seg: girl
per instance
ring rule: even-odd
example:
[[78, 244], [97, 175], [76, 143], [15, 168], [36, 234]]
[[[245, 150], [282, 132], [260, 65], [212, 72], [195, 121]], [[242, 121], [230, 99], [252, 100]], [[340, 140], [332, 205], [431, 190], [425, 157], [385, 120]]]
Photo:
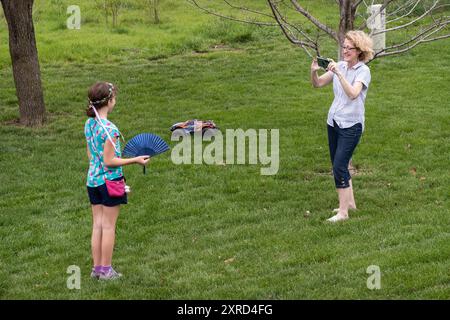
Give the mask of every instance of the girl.
[[108, 280], [121, 277], [121, 274], [116, 272], [111, 265], [115, 236], [115, 228], [121, 204], [127, 204], [127, 197], [126, 193], [121, 197], [110, 197], [105, 184], [107, 180], [123, 180], [122, 166], [137, 163], [145, 166], [149, 161], [149, 156], [143, 156], [127, 159], [121, 159], [120, 133], [117, 127], [107, 118], [115, 107], [117, 90], [113, 84], [105, 82], [98, 82], [91, 87], [88, 92], [89, 104], [87, 111], [88, 119], [85, 124], [85, 133], [87, 144], [87, 152], [89, 160], [89, 168], [87, 178], [87, 188], [93, 215], [93, 226], [91, 242], [93, 262], [94, 266], [91, 273], [92, 278]]
[[373, 57], [372, 40], [368, 35], [361, 31], [350, 31], [346, 34], [342, 49], [343, 61], [336, 63], [334, 61], [329, 64], [326, 73], [319, 77], [317, 72], [320, 68], [316, 59], [311, 63], [311, 80], [314, 87], [323, 87], [333, 82], [334, 100], [329, 110], [327, 122], [329, 147], [335, 184], [339, 199], [339, 208], [334, 210], [336, 214], [327, 221], [335, 222], [348, 219], [348, 209], [356, 210], [351, 178], [348, 168], [349, 162], [361, 136], [364, 126], [364, 115], [365, 109], [364, 104], [371, 78], [370, 70], [365, 63]]

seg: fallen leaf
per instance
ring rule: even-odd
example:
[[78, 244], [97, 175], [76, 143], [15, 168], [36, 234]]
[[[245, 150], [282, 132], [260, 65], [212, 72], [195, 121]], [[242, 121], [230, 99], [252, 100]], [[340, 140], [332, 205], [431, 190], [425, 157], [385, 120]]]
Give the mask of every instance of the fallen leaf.
[[426, 177], [422, 177], [424, 176], [420, 177], [420, 179], [418, 180], [422, 181], [426, 180]]
[[410, 170], [410, 173], [415, 176], [417, 172], [416, 168], [414, 167], [413, 166]]
[[234, 257], [227, 259], [223, 262], [226, 264], [232, 263], [235, 259]]

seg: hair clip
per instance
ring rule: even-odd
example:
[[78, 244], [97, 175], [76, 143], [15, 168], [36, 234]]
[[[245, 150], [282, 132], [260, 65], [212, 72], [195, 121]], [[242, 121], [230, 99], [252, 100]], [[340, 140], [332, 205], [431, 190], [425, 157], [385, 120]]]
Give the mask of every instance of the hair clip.
[[113, 84], [108, 82], [109, 90], [109, 94], [108, 99], [111, 98], [113, 92], [114, 86]]

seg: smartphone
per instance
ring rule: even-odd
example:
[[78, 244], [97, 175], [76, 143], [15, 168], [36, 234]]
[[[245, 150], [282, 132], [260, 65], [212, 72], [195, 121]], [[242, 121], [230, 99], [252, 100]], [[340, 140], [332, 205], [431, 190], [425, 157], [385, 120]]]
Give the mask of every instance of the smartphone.
[[321, 57], [317, 57], [318, 65], [324, 69], [326, 70], [328, 66], [331, 61], [331, 59]]

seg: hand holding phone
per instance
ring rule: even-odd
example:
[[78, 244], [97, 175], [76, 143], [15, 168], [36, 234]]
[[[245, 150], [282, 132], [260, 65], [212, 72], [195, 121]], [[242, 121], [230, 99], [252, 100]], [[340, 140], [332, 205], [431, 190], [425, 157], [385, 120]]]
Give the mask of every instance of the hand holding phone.
[[332, 60], [327, 58], [319, 57], [319, 56], [317, 57], [318, 65], [321, 67], [325, 70], [327, 70], [329, 63], [333, 61]]

